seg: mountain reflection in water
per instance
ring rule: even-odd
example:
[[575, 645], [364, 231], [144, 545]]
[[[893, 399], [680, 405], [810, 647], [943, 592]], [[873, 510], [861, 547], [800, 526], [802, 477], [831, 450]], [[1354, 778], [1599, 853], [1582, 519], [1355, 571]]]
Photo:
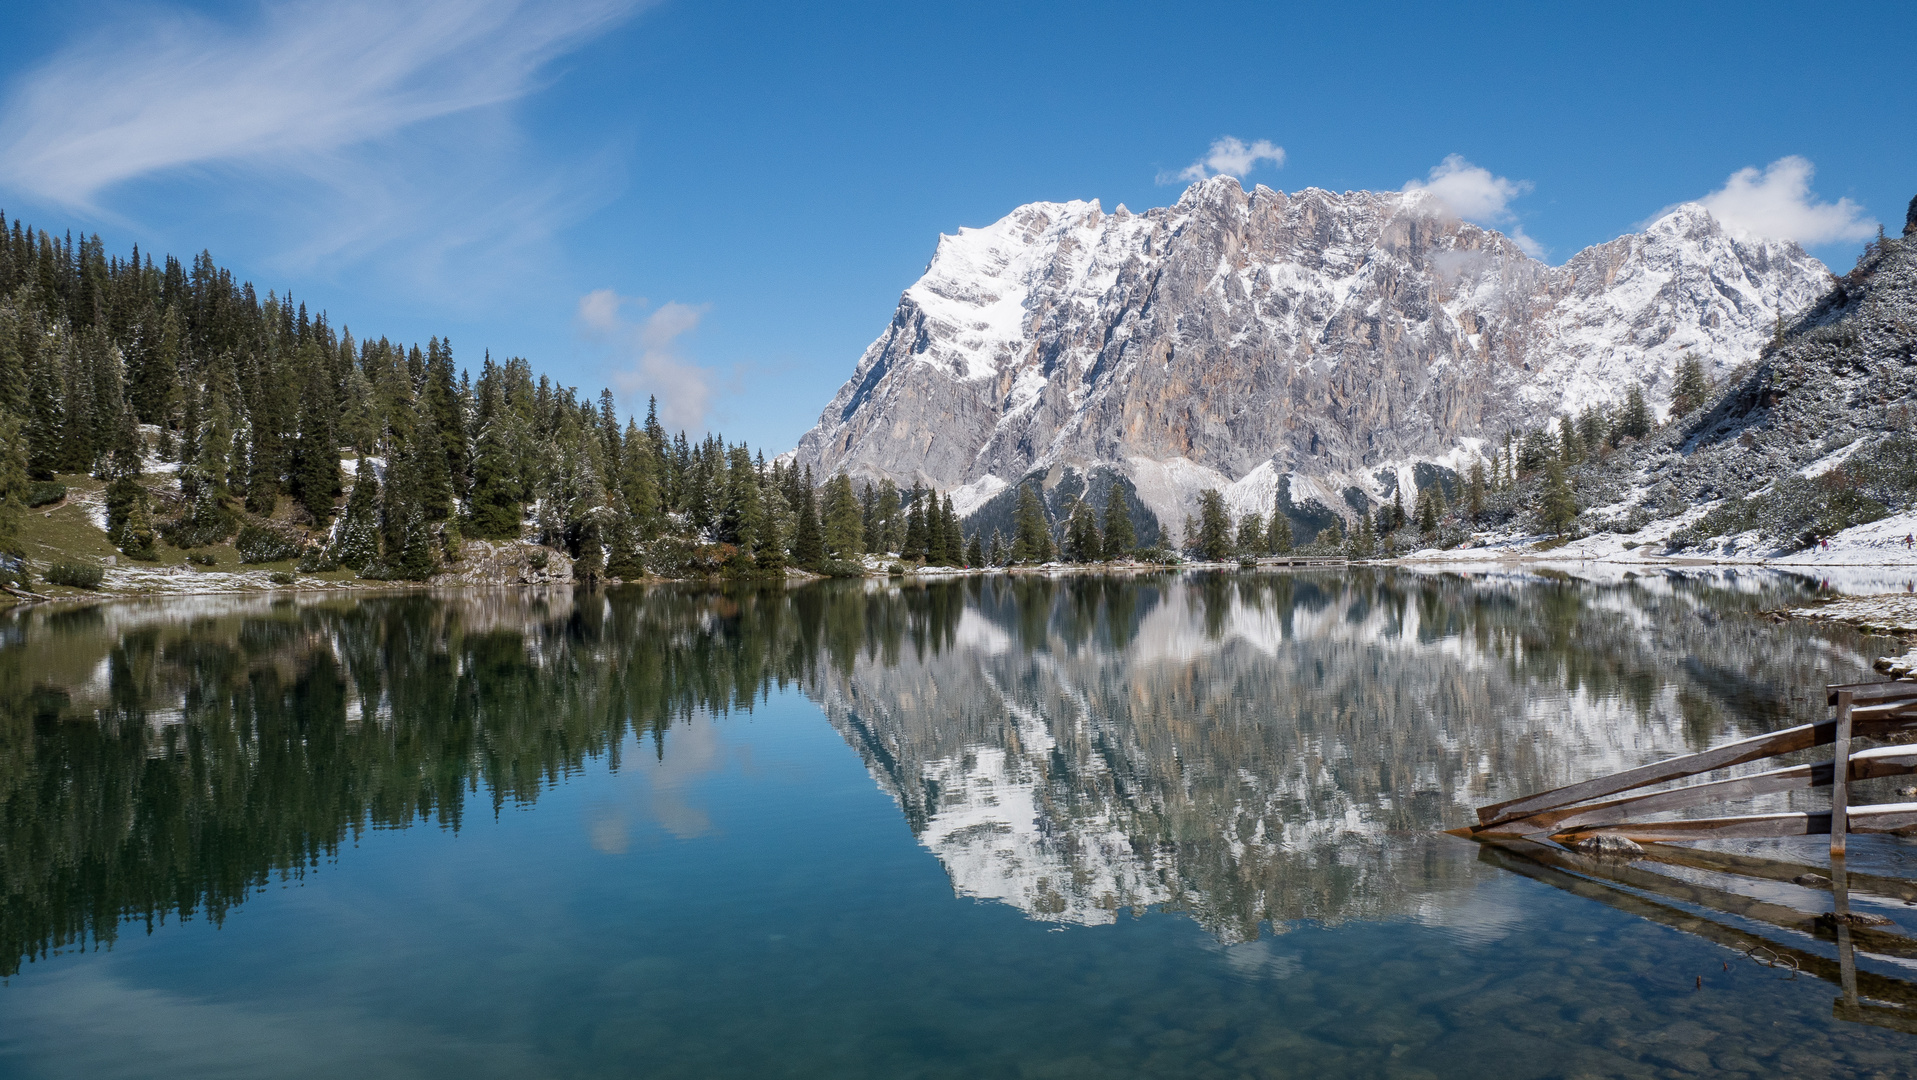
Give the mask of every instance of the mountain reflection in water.
[[0, 623], [0, 969], [72, 943], [111, 942], [120, 923], [203, 915], [214, 921], [272, 878], [303, 875], [362, 831], [429, 821], [457, 830], [474, 799], [486, 810], [533, 802], [554, 781], [596, 759], [618, 768], [621, 744], [635, 732], [652, 755], [671, 754], [676, 722], [743, 709], [774, 688], [796, 685], [819, 704], [962, 894], [1007, 902], [1040, 920], [1095, 924], [1148, 905], [1186, 912], [1226, 944], [1257, 938], [1262, 924], [1422, 916], [1474, 863], [1431, 857], [1432, 831], [1464, 822], [1469, 807], [1811, 718], [1822, 706], [1802, 688], [1867, 676], [1871, 652], [1860, 635], [1759, 621], [1751, 613], [1804, 600], [1809, 590], [1784, 576], [1672, 575], [1607, 582], [1362, 572], [1343, 574], [986, 578], [931, 584], [825, 583], [786, 590], [676, 588], [185, 600], [29, 610]]

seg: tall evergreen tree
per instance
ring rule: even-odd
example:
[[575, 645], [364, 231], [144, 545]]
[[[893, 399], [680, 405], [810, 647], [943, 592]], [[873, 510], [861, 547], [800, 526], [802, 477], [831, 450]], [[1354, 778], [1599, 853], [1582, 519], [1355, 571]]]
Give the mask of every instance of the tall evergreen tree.
[[380, 556], [380, 540], [379, 517], [381, 501], [380, 485], [370, 456], [362, 454], [356, 464], [354, 482], [341, 518], [335, 529], [331, 552], [333, 562], [357, 571], [378, 561]]
[[1130, 557], [1137, 544], [1135, 532], [1131, 519], [1129, 500], [1122, 488], [1114, 484], [1108, 492], [1103, 521], [1103, 556], [1107, 561]]
[[1222, 494], [1215, 489], [1209, 489], [1200, 493], [1199, 502], [1200, 520], [1199, 551], [1207, 561], [1221, 561], [1230, 554], [1232, 542], [1231, 522]]
[[1281, 509], [1275, 506], [1268, 525], [1266, 547], [1269, 553], [1277, 555], [1286, 555], [1292, 553], [1294, 546], [1294, 540], [1289, 518]]
[[1014, 516], [1014, 534], [1011, 545], [1010, 560], [1015, 563], [1043, 561], [1050, 551], [1049, 534], [1041, 499], [1035, 482], [1028, 482], [1020, 486]]
[[817, 572], [823, 569], [825, 560], [825, 542], [818, 515], [809, 466], [805, 474], [805, 482], [801, 488], [797, 514], [796, 529], [792, 547], [792, 562], [801, 568]]

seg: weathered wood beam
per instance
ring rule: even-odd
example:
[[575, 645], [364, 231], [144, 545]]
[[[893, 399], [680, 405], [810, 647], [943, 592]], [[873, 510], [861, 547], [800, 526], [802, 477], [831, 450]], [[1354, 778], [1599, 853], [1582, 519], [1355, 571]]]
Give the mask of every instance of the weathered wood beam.
[[[1695, 754], [1673, 758], [1477, 809], [1480, 826], [1495, 826], [1548, 811], [1650, 785], [1684, 778], [1768, 757], [1833, 743], [1836, 735], [1836, 720], [1827, 720], [1819, 723], [1802, 725], [1740, 740]], [[1853, 718], [1853, 734], [1860, 737], [1881, 738], [1917, 728], [1917, 708], [1906, 713]]]
[[1872, 703], [1902, 698], [1917, 700], [1917, 681], [1882, 681], [1878, 682], [1847, 684], [1834, 684], [1827, 686], [1826, 705], [1835, 707], [1839, 692], [1851, 693], [1853, 704]]
[[1849, 785], [1849, 766], [1853, 729], [1853, 691], [1841, 690], [1836, 695], [1835, 711], [1834, 766], [1833, 776], [1842, 779], [1832, 785], [1829, 822], [1831, 858], [1840, 861], [1846, 852], [1846, 834]]
[[[1798, 884], [1799, 879], [1811, 874], [1823, 879], [1825, 883], [1806, 886], [1828, 890], [1830, 868], [1708, 849], [1652, 843], [1644, 846], [1643, 860], [1731, 875]], [[1852, 895], [1863, 894], [1892, 899], [1917, 901], [1917, 881], [1852, 872], [1847, 875]]]
[[[1835, 768], [1832, 761], [1802, 765], [1598, 803], [1571, 805], [1492, 826], [1480, 826], [1483, 831], [1512, 835], [1541, 835], [1566, 829], [1593, 826], [1608, 821], [1626, 821], [1625, 813], [1642, 814], [1680, 809], [1708, 802], [1741, 800], [1775, 792], [1829, 786]], [[1917, 747], [1895, 746], [1860, 751], [1851, 755], [1850, 780], [1917, 773]]]
[[[1568, 844], [1600, 832], [1624, 837], [1640, 843], [1829, 834], [1831, 827], [1830, 813], [1788, 812], [1782, 813], [1655, 821], [1626, 821], [1559, 831], [1551, 839]], [[1847, 814], [1849, 831], [1860, 833], [1896, 832], [1917, 826], [1917, 802], [1850, 807]]]

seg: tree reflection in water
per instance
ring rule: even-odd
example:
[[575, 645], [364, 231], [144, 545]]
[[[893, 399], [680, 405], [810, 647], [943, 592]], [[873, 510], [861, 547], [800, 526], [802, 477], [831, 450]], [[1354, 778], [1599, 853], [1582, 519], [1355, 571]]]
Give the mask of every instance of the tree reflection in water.
[[796, 687], [817, 701], [964, 894], [1001, 899], [1040, 919], [1095, 923], [1147, 904], [1186, 911], [1225, 942], [1255, 938], [1263, 925], [1410, 914], [1466, 862], [1430, 858], [1431, 831], [1460, 823], [1470, 806], [1807, 719], [1818, 705], [1793, 688], [1863, 676], [1872, 653], [1860, 636], [1764, 623], [1750, 613], [1802, 600], [1807, 590], [1785, 577], [1675, 576], [1606, 582], [1361, 572], [1343, 574], [976, 578], [935, 584], [825, 583], [789, 589], [628, 588], [589, 593], [510, 591], [280, 599], [224, 598], [28, 610], [0, 624], [0, 968], [73, 944], [112, 942], [119, 924], [201, 915], [213, 921], [274, 877], [299, 877], [366, 828], [461, 827], [471, 799], [497, 813], [595, 759], [617, 769], [622, 745], [664, 756], [676, 721], [745, 709], [772, 690]]

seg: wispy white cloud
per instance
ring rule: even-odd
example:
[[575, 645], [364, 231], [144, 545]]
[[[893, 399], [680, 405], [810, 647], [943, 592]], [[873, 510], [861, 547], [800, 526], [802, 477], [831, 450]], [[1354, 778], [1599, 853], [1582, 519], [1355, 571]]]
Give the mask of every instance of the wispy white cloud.
[[1161, 184], [1201, 181], [1212, 175], [1230, 175], [1241, 179], [1256, 168], [1260, 162], [1267, 162], [1280, 169], [1286, 160], [1283, 147], [1262, 139], [1249, 143], [1232, 136], [1223, 136], [1212, 143], [1206, 154], [1179, 172], [1160, 172], [1155, 180]]
[[675, 347], [678, 339], [696, 328], [709, 308], [705, 305], [689, 305], [674, 301], [662, 304], [638, 321], [627, 316], [628, 309], [645, 309], [644, 298], [622, 297], [609, 288], [588, 292], [578, 303], [575, 320], [584, 336], [611, 347], [620, 366], [612, 378], [621, 393], [630, 397], [646, 394], [658, 396], [661, 421], [670, 429], [702, 430], [709, 418], [713, 392], [710, 372], [682, 358]]
[[1525, 234], [1509, 207], [1511, 201], [1531, 191], [1534, 186], [1528, 181], [1512, 181], [1471, 163], [1458, 154], [1451, 154], [1431, 169], [1426, 179], [1408, 181], [1401, 190], [1421, 195], [1451, 216], [1500, 230], [1533, 257], [1542, 257], [1544, 250], [1539, 243]]
[[482, 304], [518, 286], [555, 231], [612, 198], [624, 177], [615, 146], [595, 145], [561, 151], [533, 147], [510, 105], [543, 87], [555, 60], [639, 10], [651, 0], [281, 0], [217, 19], [172, 6], [138, 9], [12, 76], [0, 101], [0, 190], [21, 201], [124, 224], [159, 202], [173, 219], [214, 213], [235, 223], [225, 243], [258, 266], [291, 272], [334, 271], [375, 256], [378, 276], [398, 278], [409, 292], [457, 304]]
[[1750, 166], [1731, 174], [1724, 187], [1699, 200], [1720, 223], [1733, 230], [1772, 239], [1789, 239], [1808, 246], [1867, 239], [1876, 232], [1878, 221], [1867, 216], [1864, 208], [1844, 197], [1834, 203], [1820, 202], [1809, 188], [1815, 170], [1811, 160], [1793, 154], [1773, 162], [1762, 170]]
[[231, 25], [179, 10], [156, 10], [74, 43], [16, 80], [0, 111], [0, 183], [51, 203], [89, 210], [116, 184], [157, 173], [209, 165], [247, 165], [298, 170], [325, 167], [334, 154], [423, 122], [519, 98], [534, 88], [542, 67], [631, 11], [635, 0], [450, 0], [305, 2], [268, 5], [247, 25]]

